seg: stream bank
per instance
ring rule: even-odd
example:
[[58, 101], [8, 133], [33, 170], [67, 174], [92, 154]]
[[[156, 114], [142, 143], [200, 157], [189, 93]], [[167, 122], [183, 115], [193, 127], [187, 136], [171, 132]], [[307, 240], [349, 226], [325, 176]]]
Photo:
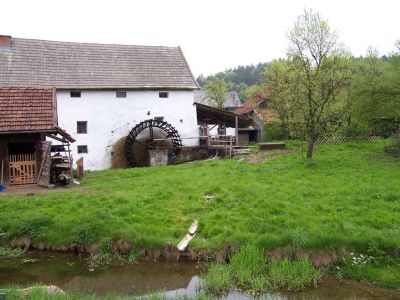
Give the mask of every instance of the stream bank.
[[[134, 264], [110, 265], [106, 267], [91, 268], [86, 255], [77, 255], [70, 253], [65, 253], [46, 251], [31, 251], [20, 257], [5, 259], [0, 259], [0, 291], [9, 286], [15, 286], [26, 287], [38, 284], [58, 286], [69, 295], [80, 295], [93, 294], [99, 297], [111, 294], [118, 296], [144, 296], [158, 293], [162, 296], [171, 297], [181, 296], [196, 297], [201, 294], [202, 273], [197, 263], [186, 261], [170, 261], [160, 260], [156, 262], [151, 260], [138, 262]], [[295, 292], [291, 291], [280, 291], [267, 293], [260, 296], [267, 299], [286, 299], [290, 300], [305, 299], [327, 300], [334, 299], [400, 299], [400, 291], [385, 289], [370, 285], [346, 280], [340, 280], [332, 276], [324, 276], [323, 281], [315, 288], [308, 288], [302, 291]], [[228, 299], [248, 299], [255, 296], [238, 291], [230, 290], [224, 297]]]

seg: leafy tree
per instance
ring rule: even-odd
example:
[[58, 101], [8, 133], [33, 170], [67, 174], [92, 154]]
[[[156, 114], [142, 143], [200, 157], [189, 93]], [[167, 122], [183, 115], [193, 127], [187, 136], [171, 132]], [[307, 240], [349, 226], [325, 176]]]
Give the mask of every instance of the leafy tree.
[[230, 91], [236, 91], [242, 101], [248, 99], [248, 95], [251, 94], [251, 90], [248, 90], [250, 86], [256, 85], [260, 85], [263, 81], [263, 75], [265, 68], [267, 68], [269, 64], [267, 63], [260, 63], [255, 66], [253, 65], [243, 66], [239, 66], [236, 68], [228, 69], [223, 72], [219, 72], [213, 75], [205, 77], [201, 74], [197, 79], [198, 83], [203, 87], [208, 81], [212, 81], [218, 79], [224, 80], [227, 85], [227, 89]]
[[292, 86], [294, 82], [290, 77], [291, 73], [289, 69], [290, 67], [288, 61], [282, 60], [272, 61], [271, 66], [266, 70], [265, 75], [266, 83], [264, 86], [264, 97], [260, 92], [258, 95], [266, 100], [270, 108], [275, 109], [278, 115], [284, 131], [284, 137], [289, 138], [289, 129], [291, 122], [295, 124], [295, 117], [293, 117], [293, 98], [295, 90]]
[[321, 18], [319, 14], [310, 10], [303, 13], [295, 23], [288, 35], [290, 45], [287, 53], [289, 66], [290, 80], [294, 80], [295, 85], [290, 85], [294, 88], [295, 96], [291, 108], [298, 112], [297, 118], [304, 124], [305, 134], [308, 139], [308, 144], [307, 159], [311, 159], [313, 154], [314, 146], [316, 139], [326, 131], [336, 112], [336, 105], [338, 101], [338, 96], [344, 87], [348, 84], [351, 77], [349, 55], [338, 41], [338, 36], [336, 32], [331, 30], [327, 22]]
[[[369, 51], [367, 57], [354, 60], [353, 77], [350, 92], [350, 96], [352, 100], [351, 111], [352, 116], [355, 122], [365, 127], [371, 127], [371, 121], [382, 118], [391, 119], [395, 119], [400, 117], [400, 56], [395, 54], [389, 56], [386, 60], [380, 57], [376, 51]], [[383, 134], [390, 135], [390, 131]]]
[[207, 81], [203, 88], [203, 89], [205, 93], [205, 97], [209, 99], [211, 101], [210, 105], [217, 108], [222, 109], [223, 109], [226, 98], [227, 89], [226, 84], [223, 79], [218, 79], [211, 81]]

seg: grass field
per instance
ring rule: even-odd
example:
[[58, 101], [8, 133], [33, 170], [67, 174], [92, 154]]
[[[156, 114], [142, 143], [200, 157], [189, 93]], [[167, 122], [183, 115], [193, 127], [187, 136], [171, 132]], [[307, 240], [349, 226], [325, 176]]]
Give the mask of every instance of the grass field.
[[[385, 142], [380, 141], [317, 146], [314, 161], [310, 164], [302, 158], [299, 144], [289, 144], [290, 154], [268, 156], [259, 163], [227, 159], [197, 162], [175, 166], [89, 172], [81, 185], [52, 193], [0, 197], [0, 232], [6, 232], [8, 240], [28, 235], [35, 242], [43, 242], [55, 245], [65, 245], [72, 242], [89, 245], [98, 242], [106, 248], [108, 244], [123, 238], [133, 244], [136, 249], [161, 247], [168, 242], [179, 243], [194, 218], [200, 218], [199, 232], [190, 246], [206, 249], [219, 249], [225, 245], [243, 245], [250, 242], [264, 249], [274, 249], [280, 246], [289, 246], [296, 249], [337, 249], [342, 248], [359, 253], [370, 253], [371, 249], [376, 253], [398, 257], [400, 250], [400, 160], [385, 155], [383, 149]], [[400, 268], [397, 263], [393, 272], [393, 264], [389, 264], [389, 273], [398, 272]], [[215, 198], [208, 202], [203, 196], [210, 192]], [[400, 283], [395, 279], [395, 286]]]
[[[301, 157], [297, 145], [292, 145], [293, 153], [257, 164], [234, 160], [203, 161], [175, 166], [90, 172], [81, 186], [53, 193], [0, 197], [0, 232], [6, 232], [9, 239], [26, 235], [34, 240], [60, 245], [75, 242], [89, 244], [107, 238], [115, 239], [122, 238], [132, 242], [137, 248], [162, 246], [169, 241], [178, 243], [195, 217], [200, 219], [199, 232], [192, 246], [207, 248], [218, 248], [227, 243], [240, 245], [251, 241], [264, 248], [272, 249], [285, 244], [300, 248], [317, 249], [328, 247], [343, 247], [357, 251], [366, 251], [371, 244], [378, 245], [380, 249], [392, 253], [400, 250], [400, 162], [382, 154], [383, 142], [368, 143], [351, 143], [333, 146], [318, 146], [313, 163], [306, 163]], [[215, 198], [211, 201], [205, 201], [205, 193], [212, 193]]]

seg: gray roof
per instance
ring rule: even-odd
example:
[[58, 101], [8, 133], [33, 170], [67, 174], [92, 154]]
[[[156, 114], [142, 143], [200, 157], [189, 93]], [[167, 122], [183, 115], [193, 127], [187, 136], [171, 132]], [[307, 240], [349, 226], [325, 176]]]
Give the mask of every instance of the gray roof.
[[[243, 106], [236, 92], [234, 91], [230, 91], [226, 93], [226, 100], [224, 104], [224, 108], [235, 108]], [[212, 101], [206, 97], [205, 92], [200, 90], [196, 90], [194, 94], [194, 102], [199, 103], [210, 106], [212, 106]]]
[[141, 46], [81, 43], [46, 41], [39, 40], [12, 38], [11, 49], [0, 47], [0, 86], [27, 87], [54, 87], [60, 89], [105, 89], [109, 88], [116, 89], [198, 89], [198, 85], [189, 67], [180, 47]]

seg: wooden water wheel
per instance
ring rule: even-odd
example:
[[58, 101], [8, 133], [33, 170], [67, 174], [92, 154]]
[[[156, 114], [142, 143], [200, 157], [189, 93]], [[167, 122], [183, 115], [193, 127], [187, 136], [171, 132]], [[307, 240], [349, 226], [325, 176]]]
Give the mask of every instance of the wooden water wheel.
[[178, 132], [173, 126], [163, 121], [150, 119], [142, 122], [135, 126], [126, 137], [125, 148], [127, 163], [129, 167], [149, 166], [149, 150], [167, 150], [168, 154], [168, 164], [172, 163], [176, 158], [182, 148], [182, 142]]

